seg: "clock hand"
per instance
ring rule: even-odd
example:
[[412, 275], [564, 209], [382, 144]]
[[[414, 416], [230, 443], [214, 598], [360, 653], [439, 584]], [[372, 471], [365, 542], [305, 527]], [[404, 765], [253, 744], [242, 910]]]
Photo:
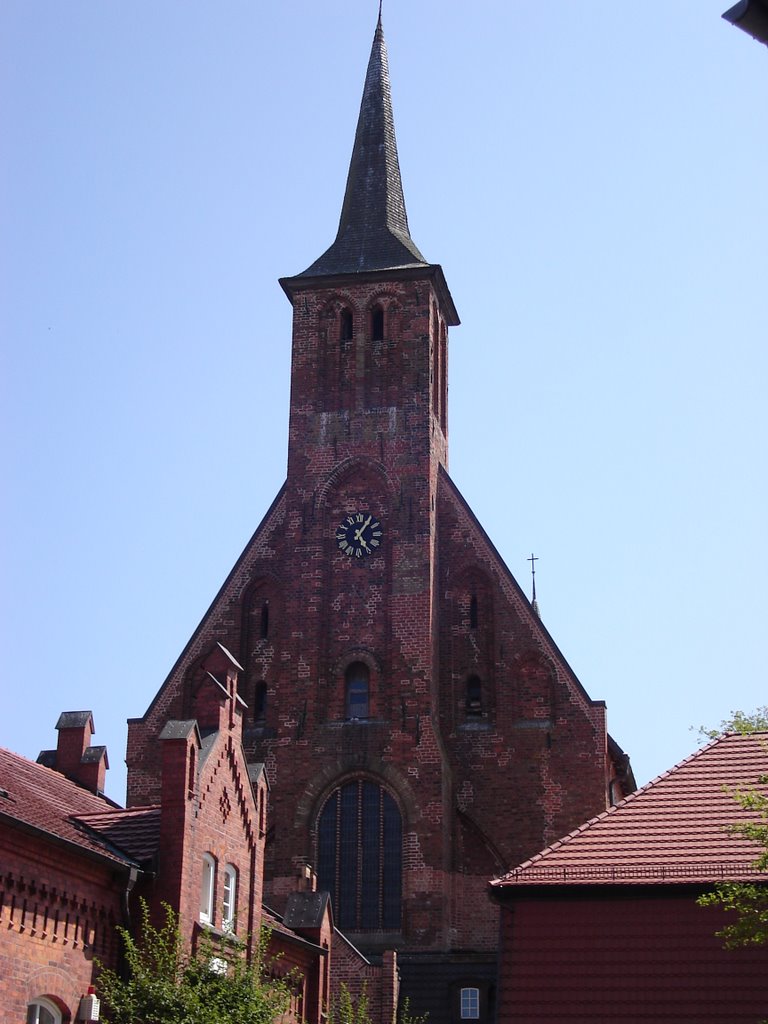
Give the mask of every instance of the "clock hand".
[[370, 523], [372, 519], [372, 515], [369, 515], [367, 521], [355, 532], [354, 537], [355, 540], [362, 543], [367, 547], [362, 539], [362, 532], [367, 528]]

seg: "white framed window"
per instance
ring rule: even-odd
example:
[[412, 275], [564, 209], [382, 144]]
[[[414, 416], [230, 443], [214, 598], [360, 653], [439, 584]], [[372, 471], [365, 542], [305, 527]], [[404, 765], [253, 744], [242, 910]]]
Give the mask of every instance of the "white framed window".
[[227, 931], [235, 932], [237, 905], [237, 870], [233, 865], [228, 864], [224, 867], [223, 876], [222, 928]]
[[37, 997], [29, 1004], [27, 1009], [26, 1024], [61, 1024], [62, 1018], [61, 1012], [55, 1004], [49, 1000], [43, 997]]
[[201, 885], [200, 910], [199, 918], [202, 923], [213, 924], [214, 900], [214, 893], [216, 862], [212, 854], [206, 853], [203, 857]]
[[460, 1016], [462, 1020], [478, 1020], [480, 1017], [480, 992], [478, 987], [462, 987], [460, 993]]

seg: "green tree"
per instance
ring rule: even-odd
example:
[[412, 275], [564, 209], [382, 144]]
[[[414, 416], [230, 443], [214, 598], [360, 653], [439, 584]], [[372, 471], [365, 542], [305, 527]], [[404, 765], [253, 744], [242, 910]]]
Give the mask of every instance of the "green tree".
[[699, 727], [698, 734], [701, 739], [714, 739], [727, 732], [734, 732], [745, 734], [761, 731], [768, 731], [768, 705], [757, 708], [754, 712], [748, 714], [738, 710], [732, 711], [729, 718], [722, 720], [718, 728]]
[[354, 998], [346, 984], [341, 982], [339, 993], [333, 1000], [328, 1017], [328, 1024], [371, 1024], [369, 1009], [369, 1003], [365, 983], [358, 998]]
[[[722, 883], [715, 890], [700, 897], [698, 901], [700, 906], [718, 906], [735, 913], [735, 918], [717, 933], [727, 948], [767, 944], [768, 940], [768, 876], [765, 884], [747, 883]], [[753, 865], [759, 871], [768, 872], [768, 793], [757, 789], [755, 785], [768, 786], [768, 772], [758, 777], [752, 785], [747, 784], [728, 791], [743, 809], [757, 814], [757, 820], [735, 823], [730, 827], [733, 833], [758, 844], [761, 850]], [[712, 738], [724, 732], [738, 732], [744, 734], [768, 730], [768, 706], [763, 706], [751, 714], [736, 711], [715, 730], [700, 729], [700, 734]], [[768, 742], [764, 747], [768, 759]]]
[[171, 908], [164, 904], [166, 919], [161, 929], [151, 924], [147, 904], [141, 901], [141, 941], [137, 942], [125, 928], [119, 928], [124, 947], [129, 976], [126, 981], [112, 970], [101, 966], [98, 987], [106, 1005], [103, 1017], [104, 1024], [222, 1024], [233, 1021], [243, 1024], [270, 1024], [287, 1009], [290, 999], [290, 979], [271, 980], [265, 976], [265, 949], [268, 933], [263, 934], [251, 961], [246, 960], [242, 945], [232, 940], [221, 945], [213, 943], [207, 935], [203, 935], [196, 951], [190, 954], [185, 950], [175, 916]]
[[[333, 1002], [328, 1018], [328, 1024], [371, 1024], [368, 999], [365, 985], [356, 1001], [345, 984], [341, 983], [339, 994]], [[427, 1024], [428, 1014], [417, 1016], [411, 1014], [409, 1000], [407, 996], [403, 1001], [398, 1016], [398, 1024]]]
[[415, 1016], [411, 1014], [409, 997], [405, 997], [401, 1006], [398, 1019], [400, 1024], [426, 1024], [429, 1014], [427, 1013]]

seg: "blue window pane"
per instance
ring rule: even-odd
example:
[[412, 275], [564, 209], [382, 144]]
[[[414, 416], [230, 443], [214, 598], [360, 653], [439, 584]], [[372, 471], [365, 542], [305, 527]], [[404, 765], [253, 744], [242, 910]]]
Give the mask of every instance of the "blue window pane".
[[461, 989], [461, 1001], [460, 1006], [462, 1019], [474, 1020], [479, 1019], [480, 1014], [479, 995], [480, 997], [479, 989], [475, 987], [466, 987]]
[[328, 890], [332, 896], [335, 916], [341, 927], [350, 930], [399, 930], [401, 917], [402, 859], [402, 822], [396, 802], [381, 786], [368, 780], [354, 780], [338, 788], [327, 801], [318, 821], [318, 880], [320, 888]]

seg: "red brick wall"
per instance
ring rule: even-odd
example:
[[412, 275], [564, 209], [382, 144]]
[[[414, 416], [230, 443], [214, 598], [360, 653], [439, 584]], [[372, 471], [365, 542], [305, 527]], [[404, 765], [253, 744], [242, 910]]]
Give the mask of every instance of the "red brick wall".
[[80, 856], [62, 847], [4, 825], [0, 837], [0, 1000], [3, 1021], [25, 1021], [27, 1004], [36, 996], [46, 996], [74, 1017], [80, 1000], [94, 980], [94, 956], [109, 966], [116, 966], [117, 950], [116, 924], [121, 922], [121, 880], [114, 868]]
[[367, 962], [354, 947], [347, 943], [343, 937], [337, 934], [334, 938], [332, 950], [332, 975], [331, 998], [334, 1003], [338, 1000], [344, 984], [357, 1004], [364, 992], [368, 1000], [368, 1011], [372, 1024], [393, 1024], [398, 1004], [399, 984], [396, 953], [386, 950], [379, 965]]
[[599, 1024], [640, 1024], [649, 1021], [724, 1024], [754, 1024], [768, 1014], [768, 947], [745, 950], [725, 951], [714, 933], [723, 923], [719, 910], [699, 908], [692, 892], [666, 898], [645, 892], [622, 899], [518, 900], [502, 913], [503, 929], [498, 1023], [508, 1024], [558, 1024], [587, 1020]]
[[[263, 775], [258, 783], [254, 797], [240, 741], [239, 716], [231, 729], [227, 727], [228, 717], [223, 713], [221, 720], [222, 727], [205, 751], [199, 749], [196, 731], [192, 729], [187, 737], [158, 741], [163, 750], [161, 833], [156, 880], [149, 893], [156, 919], [161, 919], [161, 903], [168, 903], [178, 915], [185, 942], [191, 943], [199, 920], [204, 854], [211, 854], [216, 862], [212, 926], [221, 929], [224, 888], [224, 868], [229, 864], [237, 870], [237, 901], [236, 932], [240, 937], [258, 936], [263, 880], [263, 856], [266, 820], [259, 808], [266, 805], [267, 782]], [[199, 759], [193, 788], [189, 789], [191, 758]]]

